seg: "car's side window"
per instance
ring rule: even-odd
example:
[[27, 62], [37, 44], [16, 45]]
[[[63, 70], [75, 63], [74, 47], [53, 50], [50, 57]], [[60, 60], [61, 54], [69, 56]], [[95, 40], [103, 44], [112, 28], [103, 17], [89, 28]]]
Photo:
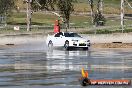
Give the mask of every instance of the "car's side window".
[[54, 36], [56, 37], [60, 37], [59, 33], [58, 33]]
[[61, 37], [59, 36], [64, 34], [62, 32], [58, 33], [54, 36], [57, 37]]

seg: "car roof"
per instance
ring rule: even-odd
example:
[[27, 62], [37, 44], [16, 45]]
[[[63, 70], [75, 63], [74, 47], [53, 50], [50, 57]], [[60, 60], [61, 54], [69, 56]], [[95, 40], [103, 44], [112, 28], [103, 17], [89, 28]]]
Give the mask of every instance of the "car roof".
[[67, 33], [75, 33], [73, 32], [58, 32], [54, 34], [60, 33], [64, 33], [62, 34]]

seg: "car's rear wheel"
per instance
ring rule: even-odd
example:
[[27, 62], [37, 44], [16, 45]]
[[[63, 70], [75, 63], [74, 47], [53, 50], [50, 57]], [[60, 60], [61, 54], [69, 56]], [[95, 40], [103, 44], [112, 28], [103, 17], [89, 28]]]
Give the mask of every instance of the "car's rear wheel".
[[65, 50], [69, 50], [69, 41], [67, 41], [69, 40], [65, 41], [64, 48]]
[[49, 49], [50, 48], [53, 48], [53, 44], [51, 40], [50, 40], [48, 44]]

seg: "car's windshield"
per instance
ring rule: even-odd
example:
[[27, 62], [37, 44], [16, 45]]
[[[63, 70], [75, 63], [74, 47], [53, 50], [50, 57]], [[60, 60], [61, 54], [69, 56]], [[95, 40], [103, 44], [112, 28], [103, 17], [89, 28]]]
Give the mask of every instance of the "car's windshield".
[[67, 37], [82, 37], [76, 33], [64, 33], [64, 36]]

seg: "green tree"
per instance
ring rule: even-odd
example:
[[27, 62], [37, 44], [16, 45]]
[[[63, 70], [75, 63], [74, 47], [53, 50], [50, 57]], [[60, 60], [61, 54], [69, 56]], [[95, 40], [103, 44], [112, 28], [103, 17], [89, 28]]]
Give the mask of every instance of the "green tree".
[[94, 20], [93, 21], [95, 26], [104, 26], [104, 25], [106, 21], [105, 17], [100, 13], [102, 12], [97, 12], [99, 13], [95, 13], [94, 18]]
[[[59, 10], [60, 13], [64, 19], [65, 25], [66, 23], [66, 27], [68, 30], [69, 26], [70, 15], [74, 9], [73, 8], [73, 3], [72, 5], [73, 0], [58, 0], [57, 6]], [[66, 29], [66, 31], [67, 31], [67, 30]]]
[[91, 12], [91, 22], [93, 25], [94, 21], [93, 23], [94, 19], [94, 5], [93, 0], [88, 0], [89, 4], [90, 4]]
[[55, 6], [55, 5], [57, 2], [57, 0], [32, 0], [31, 5], [33, 10], [48, 10], [49, 11], [54, 10]]
[[14, 6], [15, 8], [15, 2], [14, 4], [15, 0], [0, 0], [0, 14], [9, 14], [11, 11]]
[[96, 2], [92, 2], [95, 0], [88, 0], [89, 4], [90, 4], [91, 12], [92, 23], [97, 26], [100, 25], [98, 26], [103, 26], [105, 24], [106, 20], [104, 16], [102, 15], [101, 6], [101, 2], [104, 0], [97, 0], [97, 11], [94, 11], [94, 3]]
[[[59, 11], [59, 12], [63, 18], [64, 20], [65, 25], [66, 23], [66, 28], [69, 28], [69, 21], [71, 12], [75, 9], [73, 9], [73, 4], [74, 0], [33, 0], [32, 5], [32, 7], [33, 9], [37, 7], [38, 6], [40, 7], [38, 9], [44, 10], [43, 9], [50, 11]], [[38, 4], [35, 4], [36, 3]]]

